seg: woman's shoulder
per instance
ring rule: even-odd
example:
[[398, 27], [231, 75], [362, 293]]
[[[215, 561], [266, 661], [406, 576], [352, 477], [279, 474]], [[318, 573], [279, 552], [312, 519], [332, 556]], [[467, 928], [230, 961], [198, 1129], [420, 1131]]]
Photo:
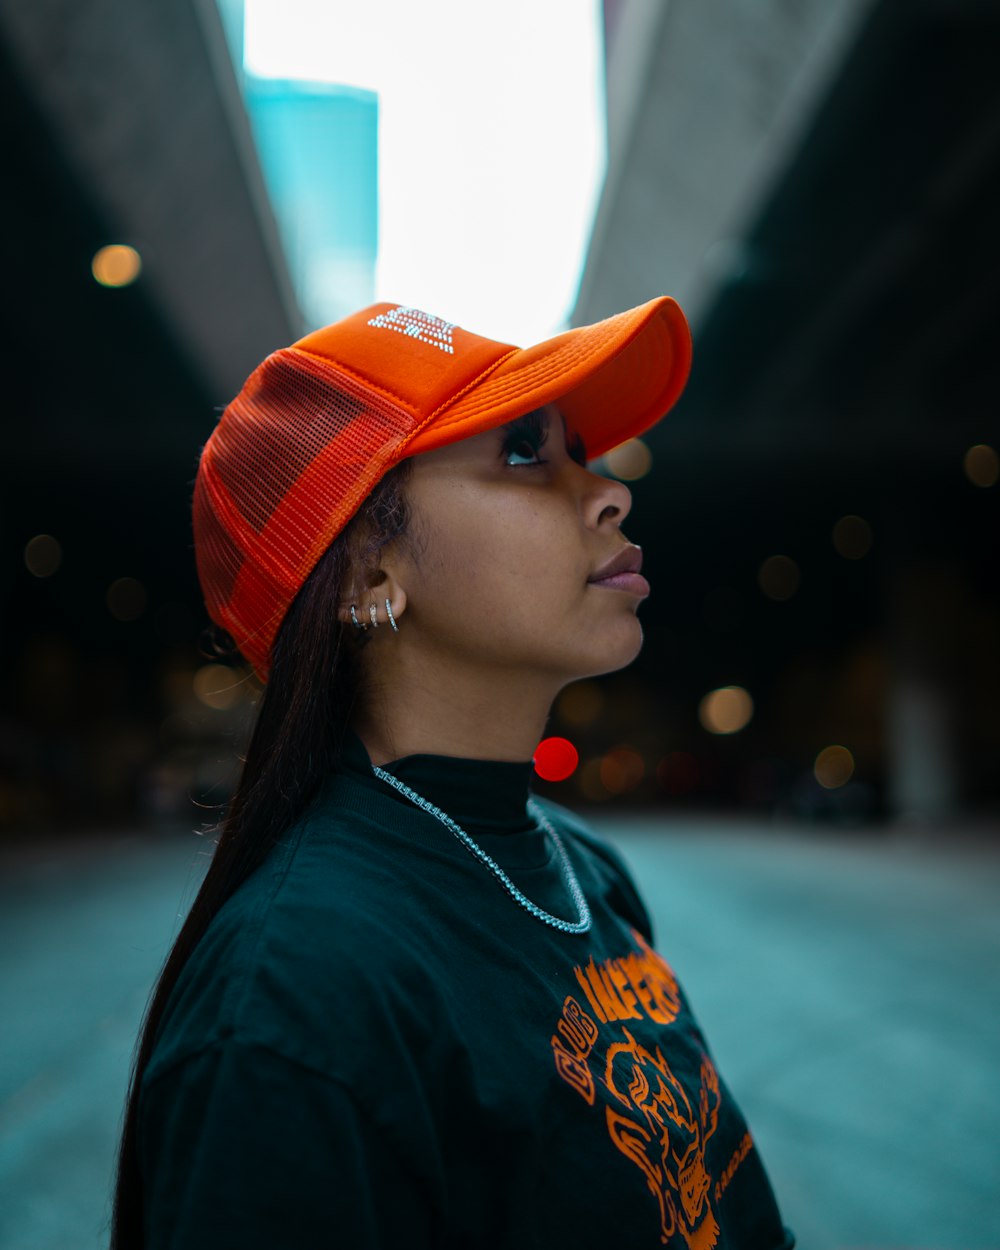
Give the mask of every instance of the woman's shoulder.
[[[336, 1075], [338, 1056], [358, 1053], [351, 1037], [366, 1038], [417, 994], [430, 993], [413, 945], [398, 921], [384, 873], [359, 871], [349, 856], [338, 855], [335, 839], [310, 837], [312, 817], [291, 828], [261, 866], [240, 885], [215, 916], [187, 962], [171, 995], [148, 1070], [148, 1077], [222, 1042], [263, 1047], [306, 1065]], [[324, 818], [322, 833], [331, 833], [330, 819]]]

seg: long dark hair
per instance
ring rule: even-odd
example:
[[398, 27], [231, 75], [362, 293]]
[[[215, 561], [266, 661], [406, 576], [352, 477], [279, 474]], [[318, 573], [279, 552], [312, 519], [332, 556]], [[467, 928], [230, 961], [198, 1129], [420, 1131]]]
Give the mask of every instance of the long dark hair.
[[131, 1069], [118, 1158], [109, 1250], [140, 1250], [143, 1244], [143, 1201], [138, 1157], [137, 1124], [140, 1086], [168, 998], [194, 948], [223, 904], [263, 861], [277, 841], [314, 798], [326, 774], [338, 765], [345, 731], [363, 690], [359, 655], [367, 636], [338, 621], [336, 610], [350, 578], [376, 565], [379, 550], [394, 540], [408, 538], [409, 517], [404, 488], [412, 461], [403, 460], [383, 477], [345, 529], [325, 552], [292, 603], [274, 644], [269, 678], [260, 699], [241, 774], [221, 823], [213, 832], [219, 834], [209, 869], [159, 975], [142, 1023]]

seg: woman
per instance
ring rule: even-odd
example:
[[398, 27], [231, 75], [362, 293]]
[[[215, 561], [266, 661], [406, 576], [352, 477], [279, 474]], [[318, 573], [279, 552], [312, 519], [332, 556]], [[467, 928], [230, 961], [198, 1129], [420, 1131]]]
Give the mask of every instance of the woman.
[[410, 308], [377, 304], [268, 357], [228, 407], [202, 453], [194, 495], [195, 551], [208, 611], [266, 683], [245, 765], [205, 881], [164, 969], [143, 1030], [123, 1132], [112, 1246], [125, 1250], [588, 1246], [790, 1248], [748, 1128], [718, 1074], [672, 970], [653, 949], [649, 918], [621, 860], [564, 807], [531, 797], [532, 757], [557, 693], [571, 681], [623, 668], [640, 651], [641, 553], [621, 532], [632, 502], [626, 486], [588, 471], [586, 461], [649, 427], [671, 407], [688, 377], [691, 341], [681, 309], [664, 298], [521, 351]]

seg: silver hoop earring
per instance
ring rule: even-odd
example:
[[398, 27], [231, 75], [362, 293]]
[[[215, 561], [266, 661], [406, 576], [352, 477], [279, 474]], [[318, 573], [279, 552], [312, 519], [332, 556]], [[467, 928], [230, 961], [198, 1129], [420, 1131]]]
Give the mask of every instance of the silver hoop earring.
[[389, 622], [395, 632], [400, 632], [392, 611], [390, 601], [387, 597], [385, 601], [386, 609]]
[[372, 627], [377, 628], [379, 623], [377, 620], [377, 610], [374, 603], [371, 603], [369, 607], [369, 611]]
[[367, 629], [368, 627], [360, 622], [357, 617], [355, 609], [355, 605], [352, 604], [350, 608], [350, 617], [355, 627], [361, 630]]

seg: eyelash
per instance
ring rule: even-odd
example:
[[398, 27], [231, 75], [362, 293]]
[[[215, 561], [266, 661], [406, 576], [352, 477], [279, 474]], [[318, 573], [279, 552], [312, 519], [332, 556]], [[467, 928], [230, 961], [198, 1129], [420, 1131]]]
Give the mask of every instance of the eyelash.
[[545, 465], [549, 461], [540, 459], [539, 453], [545, 445], [549, 431], [545, 430], [538, 430], [527, 424], [514, 427], [506, 437], [504, 441], [504, 460], [522, 447], [528, 446], [537, 458], [529, 464], [523, 465], [506, 465], [511, 469], [534, 469], [538, 465]]
[[516, 468], [536, 467], [549, 462], [541, 458], [539, 453], [546, 440], [522, 431], [514, 431], [505, 442], [503, 452], [505, 460], [525, 446], [530, 448], [536, 459], [528, 464], [507, 465], [507, 467]]
[[[547, 441], [548, 431], [539, 432], [529, 427], [520, 427], [511, 431], [504, 442], [503, 455], [505, 459], [520, 448], [526, 445], [530, 447], [536, 458], [532, 463], [506, 466], [512, 468], [523, 468], [536, 467], [549, 463], [538, 454]], [[582, 438], [577, 434], [567, 449], [569, 456], [582, 466], [586, 467], [586, 454]]]

